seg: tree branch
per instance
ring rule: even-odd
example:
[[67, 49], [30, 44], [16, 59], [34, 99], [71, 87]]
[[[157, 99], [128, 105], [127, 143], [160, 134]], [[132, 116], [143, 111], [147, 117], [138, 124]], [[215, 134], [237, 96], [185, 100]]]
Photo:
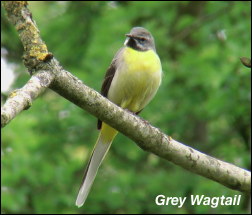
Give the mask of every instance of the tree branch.
[[3, 127], [7, 124], [19, 113], [23, 110], [28, 109], [31, 105], [33, 100], [37, 98], [50, 84], [54, 77], [53, 73], [47, 72], [45, 71], [48, 70], [46, 62], [47, 62], [53, 57], [51, 53], [48, 52], [46, 44], [42, 40], [39, 34], [39, 31], [35, 23], [32, 19], [31, 14], [27, 7], [27, 1], [4, 1], [3, 5], [7, 13], [7, 15], [10, 21], [15, 27], [18, 32], [21, 41], [24, 47], [25, 52], [23, 57], [25, 66], [27, 67], [31, 75], [34, 71], [38, 71], [37, 74], [32, 77], [24, 87], [18, 90], [14, 90], [9, 96], [3, 107], [1, 109], [1, 127]]
[[5, 9], [10, 22], [14, 25], [19, 35], [19, 37], [24, 47], [24, 55], [23, 57], [25, 66], [29, 69], [30, 72], [39, 68], [37, 68], [41, 62], [45, 62], [52, 58], [52, 53], [48, 52], [46, 44], [42, 40], [40, 36], [39, 31], [35, 23], [32, 19], [32, 15], [27, 6], [28, 5], [27, 1], [4, 1], [3, 6]]
[[[110, 125], [136, 142], [144, 150], [151, 152], [188, 170], [222, 184], [232, 189], [235, 189], [241, 191], [250, 192], [251, 178], [251, 172], [209, 156], [187, 146], [174, 140], [170, 137], [137, 116], [130, 113], [117, 106], [102, 96], [97, 92], [86, 86], [78, 79], [68, 72], [62, 69], [57, 60], [53, 58], [47, 59], [46, 61], [31, 57], [36, 60], [35, 68], [33, 64], [25, 64], [30, 68], [36, 69], [39, 68], [54, 74], [54, 79], [49, 87], [62, 96]], [[7, 7], [13, 9], [8, 11], [9, 18], [11, 19], [11, 14], [16, 14], [18, 10], [22, 10], [22, 7], [13, 7]], [[5, 3], [4, 6], [11, 4], [15, 5], [17, 3]], [[22, 22], [22, 20], [19, 20], [23, 26], [27, 24]], [[33, 44], [33, 49], [36, 49], [36, 44]], [[23, 7], [24, 7], [28, 10], [25, 3]]]
[[251, 173], [248, 171], [231, 164], [209, 156], [181, 143], [178, 142], [151, 125], [137, 116], [130, 113], [117, 106], [102, 96], [97, 92], [82, 84], [82, 82], [77, 79], [67, 71], [61, 70], [63, 71], [58, 71], [51, 88], [52, 89], [59, 94], [113, 127], [136, 142], [138, 146], [147, 151], [151, 152], [188, 170], [220, 183], [232, 189], [249, 192], [251, 188]]
[[50, 84], [52, 81], [54, 77], [53, 73], [46, 71], [41, 70], [34, 74], [24, 87], [20, 89], [14, 90], [9, 96], [5, 103], [1, 109], [1, 127], [3, 127], [9, 123], [15, 116], [21, 112], [21, 111], [26, 110], [32, 105], [32, 101], [38, 97]]

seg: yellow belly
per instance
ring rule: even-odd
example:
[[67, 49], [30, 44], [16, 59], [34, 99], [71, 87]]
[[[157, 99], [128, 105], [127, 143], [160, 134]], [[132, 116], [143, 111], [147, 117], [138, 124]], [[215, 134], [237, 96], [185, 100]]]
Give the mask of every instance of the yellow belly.
[[110, 87], [108, 94], [108, 98], [116, 104], [133, 112], [137, 112], [141, 110], [148, 104], [155, 94], [161, 82], [161, 76], [162, 70], [160, 61], [158, 56], [153, 50], [145, 51], [146, 52], [137, 51], [131, 48], [126, 47], [122, 57], [122, 61], [119, 65]]

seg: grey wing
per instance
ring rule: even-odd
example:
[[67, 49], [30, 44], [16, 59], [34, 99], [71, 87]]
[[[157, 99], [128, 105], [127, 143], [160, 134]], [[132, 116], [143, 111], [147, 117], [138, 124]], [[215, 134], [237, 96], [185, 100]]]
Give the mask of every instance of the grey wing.
[[[108, 92], [111, 85], [111, 83], [115, 74], [117, 68], [117, 64], [118, 60], [121, 55], [122, 52], [124, 48], [121, 48], [116, 54], [114, 58], [113, 59], [111, 64], [107, 70], [102, 86], [101, 90], [101, 94], [105, 97], [109, 96], [108, 95]], [[101, 129], [102, 121], [98, 119], [97, 128], [100, 129]]]

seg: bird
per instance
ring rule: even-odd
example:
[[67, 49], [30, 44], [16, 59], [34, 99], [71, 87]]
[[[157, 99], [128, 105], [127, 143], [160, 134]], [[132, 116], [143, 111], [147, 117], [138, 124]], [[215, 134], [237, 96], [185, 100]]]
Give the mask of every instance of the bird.
[[[125, 35], [126, 39], [122, 48], [120, 48], [114, 57], [106, 73], [101, 89], [101, 94], [108, 99], [117, 105], [135, 114], [139, 114], [144, 108], [154, 97], [161, 83], [162, 75], [162, 67], [160, 59], [156, 51], [154, 39], [151, 33], [146, 29], [142, 27], [133, 27], [129, 33]], [[86, 200], [100, 165], [108, 151], [118, 131], [107, 124], [98, 119], [97, 127], [100, 131], [99, 135], [84, 173], [83, 179], [76, 201], [76, 206], [81, 207]]]

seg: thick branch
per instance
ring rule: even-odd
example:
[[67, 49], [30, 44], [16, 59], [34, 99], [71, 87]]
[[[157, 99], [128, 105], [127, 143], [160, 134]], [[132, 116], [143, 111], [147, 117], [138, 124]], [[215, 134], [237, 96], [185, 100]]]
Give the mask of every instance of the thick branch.
[[226, 162], [211, 157], [174, 140], [170, 137], [137, 116], [133, 115], [129, 112], [117, 106], [105, 98], [95, 91], [84, 85], [81, 82], [68, 72], [62, 70], [57, 72], [57, 73], [51, 88], [65, 98], [79, 106], [103, 121], [107, 123], [136, 142], [138, 146], [147, 151], [151, 152], [188, 170], [220, 183], [228, 187], [236, 190], [250, 192], [251, 178], [251, 173], [248, 171]]
[[[31, 68], [39, 68], [54, 74], [54, 80], [49, 87], [67, 99], [110, 125], [136, 142], [144, 150], [151, 152], [188, 170], [220, 183], [230, 188], [242, 191], [250, 192], [251, 176], [250, 172], [233, 165], [214, 158], [204, 154], [185, 145], [176, 141], [137, 116], [131, 114], [112, 103], [95, 91], [86, 86], [79, 80], [71, 74], [60, 67], [56, 59], [46, 58], [49, 61], [42, 60], [41, 63], [39, 57], [27, 55], [36, 60], [37, 66]], [[10, 4], [7, 9], [11, 8], [13, 9], [8, 11], [9, 17], [17, 12], [14, 10], [23, 10], [22, 7], [12, 8]], [[32, 49], [36, 49], [36, 43], [32, 44]], [[24, 3], [25, 12], [29, 12]], [[24, 21], [23, 25], [30, 24], [25, 22]], [[29, 68], [32, 64], [26, 64]], [[39, 52], [37, 56], [40, 56]]]
[[3, 5], [7, 13], [7, 15], [10, 21], [15, 27], [19, 35], [19, 37], [24, 47], [24, 64], [31, 72], [33, 69], [37, 69], [37, 65], [42, 62], [44, 62], [52, 58], [52, 54], [48, 52], [46, 44], [42, 40], [35, 22], [32, 19], [31, 13], [27, 7], [27, 1], [3, 1]]
[[46, 88], [48, 88], [54, 77], [53, 73], [51, 73], [47, 71], [40, 71], [35, 74], [30, 79], [25, 86], [20, 89], [14, 90], [9, 96], [7, 100], [1, 109], [1, 127], [3, 127], [7, 124], [19, 113], [23, 110], [27, 109], [32, 105], [32, 101], [38, 97]]

